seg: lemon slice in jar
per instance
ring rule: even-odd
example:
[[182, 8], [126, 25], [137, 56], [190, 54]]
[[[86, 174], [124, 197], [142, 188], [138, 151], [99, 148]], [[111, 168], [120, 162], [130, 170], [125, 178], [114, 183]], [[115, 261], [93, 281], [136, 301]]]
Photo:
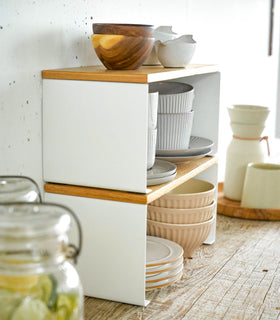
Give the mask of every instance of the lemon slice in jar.
[[38, 281], [38, 275], [15, 276], [4, 275], [0, 275], [0, 288], [7, 289], [15, 292], [24, 294], [25, 293], [29, 291], [32, 287], [37, 285]]
[[51, 312], [50, 312], [45, 303], [40, 300], [36, 299], [31, 299], [28, 297], [23, 300], [23, 301], [19, 306], [13, 313], [11, 317], [11, 320], [42, 320], [53, 319]]

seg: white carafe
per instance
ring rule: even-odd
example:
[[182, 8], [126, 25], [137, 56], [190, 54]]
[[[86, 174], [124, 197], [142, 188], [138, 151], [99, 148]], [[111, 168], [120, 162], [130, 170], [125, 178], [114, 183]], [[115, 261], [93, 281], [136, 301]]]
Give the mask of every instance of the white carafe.
[[224, 184], [224, 196], [232, 200], [241, 201], [245, 176], [247, 165], [251, 162], [264, 162], [269, 154], [268, 136], [262, 136], [262, 133], [265, 127], [265, 121], [269, 112], [268, 108], [259, 106], [245, 105], [235, 105], [235, 106], [228, 108], [230, 119], [231, 117], [231, 126], [233, 133], [233, 137], [227, 149], [226, 158], [226, 166]]
[[263, 141], [266, 137], [253, 140], [249, 140], [249, 138], [233, 137], [228, 147], [226, 157], [226, 168], [224, 184], [224, 195], [225, 197], [233, 200], [240, 201], [242, 196], [243, 187], [246, 170], [248, 163], [253, 162], [264, 162], [268, 153], [267, 151], [267, 147], [264, 141]]

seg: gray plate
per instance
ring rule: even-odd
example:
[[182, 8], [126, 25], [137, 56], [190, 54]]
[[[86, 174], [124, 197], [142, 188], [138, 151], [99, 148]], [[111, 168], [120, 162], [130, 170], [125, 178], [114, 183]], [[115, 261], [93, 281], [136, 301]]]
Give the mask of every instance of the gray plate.
[[196, 156], [198, 152], [202, 152], [212, 147], [214, 143], [212, 140], [206, 138], [194, 136], [191, 136], [190, 139], [189, 147], [188, 149], [176, 150], [156, 150], [156, 155], [159, 156], [190, 156], [196, 154]]
[[162, 184], [170, 181], [176, 177], [177, 171], [171, 175], [159, 178], [151, 179], [147, 179], [147, 186], [150, 186]]
[[156, 159], [154, 164], [152, 168], [148, 170], [147, 171], [147, 177], [148, 181], [150, 179], [160, 178], [171, 175], [176, 172], [177, 168], [175, 164], [169, 162], [164, 160]]

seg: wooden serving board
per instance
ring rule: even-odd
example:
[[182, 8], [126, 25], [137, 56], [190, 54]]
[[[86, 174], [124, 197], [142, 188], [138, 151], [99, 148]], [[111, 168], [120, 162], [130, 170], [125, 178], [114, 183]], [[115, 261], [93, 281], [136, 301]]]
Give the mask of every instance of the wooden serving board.
[[219, 183], [218, 188], [217, 213], [223, 215], [232, 217], [239, 218], [254, 220], [263, 220], [280, 221], [280, 209], [265, 209], [251, 208], [241, 207], [241, 203], [239, 201], [235, 201], [228, 199], [224, 197], [224, 187], [223, 183]]

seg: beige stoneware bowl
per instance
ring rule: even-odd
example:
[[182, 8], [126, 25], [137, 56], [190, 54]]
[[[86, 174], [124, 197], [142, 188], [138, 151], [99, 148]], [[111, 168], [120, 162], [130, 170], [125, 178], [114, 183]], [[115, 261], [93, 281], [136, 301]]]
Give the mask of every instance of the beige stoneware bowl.
[[208, 206], [198, 208], [184, 209], [168, 208], [160, 207], [149, 205], [148, 208], [148, 219], [150, 220], [167, 223], [174, 224], [187, 224], [198, 223], [207, 221], [212, 218], [216, 210], [216, 202], [214, 201]]
[[208, 206], [212, 203], [215, 198], [216, 187], [211, 183], [203, 180], [195, 179], [191, 179], [189, 180], [158, 199], [152, 202], [151, 205], [159, 207], [184, 209], [189, 208], [199, 208], [203, 207]]
[[149, 220], [147, 220], [147, 234], [153, 236], [164, 238], [175, 242], [182, 246], [184, 250], [184, 257], [192, 257], [194, 250], [198, 248], [207, 238], [210, 233], [215, 217], [213, 216], [212, 218], [205, 222], [194, 224], [171, 224], [165, 223]]

